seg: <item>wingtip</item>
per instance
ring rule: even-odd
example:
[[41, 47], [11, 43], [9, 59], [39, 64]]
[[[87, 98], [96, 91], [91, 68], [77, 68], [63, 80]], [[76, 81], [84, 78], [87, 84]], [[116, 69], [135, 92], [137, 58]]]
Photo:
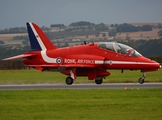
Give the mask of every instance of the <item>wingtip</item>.
[[12, 58], [4, 58], [6, 59], [2, 59], [2, 61], [12, 60]]

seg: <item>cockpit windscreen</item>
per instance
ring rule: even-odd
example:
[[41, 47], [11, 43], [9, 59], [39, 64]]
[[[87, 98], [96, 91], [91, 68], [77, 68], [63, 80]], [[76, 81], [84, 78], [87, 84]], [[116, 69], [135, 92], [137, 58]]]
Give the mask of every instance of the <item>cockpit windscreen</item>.
[[124, 55], [129, 53], [129, 56], [141, 56], [141, 54], [137, 52], [137, 51], [130, 47], [126, 45], [120, 43], [106, 42], [101, 42], [103, 43], [98, 43], [98, 47], [104, 49], [112, 51], [120, 54], [124, 54]]

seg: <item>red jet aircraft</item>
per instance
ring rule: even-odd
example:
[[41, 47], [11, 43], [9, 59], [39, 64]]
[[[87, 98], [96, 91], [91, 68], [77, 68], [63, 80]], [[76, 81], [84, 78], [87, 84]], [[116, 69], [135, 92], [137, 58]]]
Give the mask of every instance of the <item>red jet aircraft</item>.
[[35, 24], [31, 22], [27, 22], [27, 28], [31, 47], [31, 51], [25, 53], [21, 55], [16, 56], [4, 59], [2, 60], [11, 60], [21, 58], [23, 58], [23, 61], [26, 65], [34, 68], [41, 71], [58, 71], [68, 76], [65, 81], [69, 85], [71, 85], [76, 78], [76, 76], [88, 76], [89, 81], [90, 80], [94, 80], [95, 79], [96, 84], [101, 84], [103, 80], [105, 77], [110, 75], [110, 73], [106, 70], [115, 69], [121, 69], [122, 71], [126, 69], [131, 70], [139, 70], [143, 73], [143, 77], [139, 78], [139, 83], [142, 84], [144, 83], [145, 76], [146, 78], [145, 72], [158, 70], [161, 66], [160, 64], [154, 61], [144, 57], [135, 50], [132, 48], [126, 45], [119, 43], [108, 42], [94, 43], [75, 46], [70, 47], [60, 48], [56, 47], [48, 38], [40, 28]]

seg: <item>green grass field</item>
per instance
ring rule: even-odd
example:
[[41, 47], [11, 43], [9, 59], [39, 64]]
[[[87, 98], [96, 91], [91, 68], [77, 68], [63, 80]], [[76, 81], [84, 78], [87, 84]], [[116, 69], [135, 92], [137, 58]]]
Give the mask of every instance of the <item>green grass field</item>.
[[33, 90], [11, 91], [0, 91], [0, 119], [3, 120], [36, 120], [34, 119], [41, 120], [55, 120], [59, 119], [64, 120], [162, 120], [162, 89], [132, 89], [134, 90], [129, 89], [125, 90], [122, 90]]
[[[64, 83], [65, 81], [66, 76], [58, 72], [42, 72], [35, 70], [0, 70], [0, 84], [27, 84], [44, 83]], [[105, 82], [113, 83], [128, 82], [138, 82], [138, 80], [142, 75], [140, 71], [133, 71], [125, 70], [124, 73], [120, 73], [122, 72], [118, 70], [110, 70], [111, 75], [107, 77], [104, 81]], [[162, 69], [158, 70], [160, 71], [152, 72], [147, 72], [146, 74], [147, 76], [145, 80], [147, 82], [162, 82]], [[73, 83], [86, 83], [90, 82], [92, 83], [95, 81], [90, 81], [86, 78], [88, 77], [77, 77], [77, 80]]]

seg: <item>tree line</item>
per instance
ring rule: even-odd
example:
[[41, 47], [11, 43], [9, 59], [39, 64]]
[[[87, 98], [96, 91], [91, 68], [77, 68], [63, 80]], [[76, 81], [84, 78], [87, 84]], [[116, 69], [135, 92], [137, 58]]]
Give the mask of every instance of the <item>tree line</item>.
[[0, 30], [0, 34], [8, 34], [21, 33], [26, 33], [27, 31], [26, 27], [14, 27], [16, 28], [11, 28], [7, 29], [7, 28], [3, 30]]
[[136, 26], [134, 26], [130, 24], [124, 23], [125, 24], [118, 25], [116, 28], [116, 32], [132, 32], [145, 31], [152, 31], [152, 26], [150, 25]]
[[[107, 31], [111, 32], [112, 29], [114, 33], [115, 32], [117, 33], [126, 32], [130, 32], [147, 31], [151, 31], [154, 27], [155, 29], [155, 26], [154, 25], [150, 25], [136, 26], [126, 23], [120, 24], [112, 24], [109, 26], [105, 25], [104, 23], [96, 24], [89, 22], [83, 21], [79, 21], [81, 22], [75, 22], [70, 24], [69, 27], [68, 27], [63, 24], [52, 24], [51, 23], [50, 28], [44, 26], [40, 28], [47, 32], [51, 31], [52, 28], [55, 27], [63, 28], [65, 32], [66, 31], [95, 31], [93, 30], [100, 31]], [[0, 34], [4, 34], [19, 33], [26, 33], [27, 31], [26, 27], [14, 27], [16, 28], [3, 29], [5, 30], [0, 30]], [[162, 28], [162, 26], [160, 22], [156, 27], [156, 29], [157, 28]]]
[[0, 69], [3, 70], [7, 70], [20, 69], [25, 69], [30, 68], [24, 65], [22, 60], [15, 60], [13, 61], [0, 61]]

